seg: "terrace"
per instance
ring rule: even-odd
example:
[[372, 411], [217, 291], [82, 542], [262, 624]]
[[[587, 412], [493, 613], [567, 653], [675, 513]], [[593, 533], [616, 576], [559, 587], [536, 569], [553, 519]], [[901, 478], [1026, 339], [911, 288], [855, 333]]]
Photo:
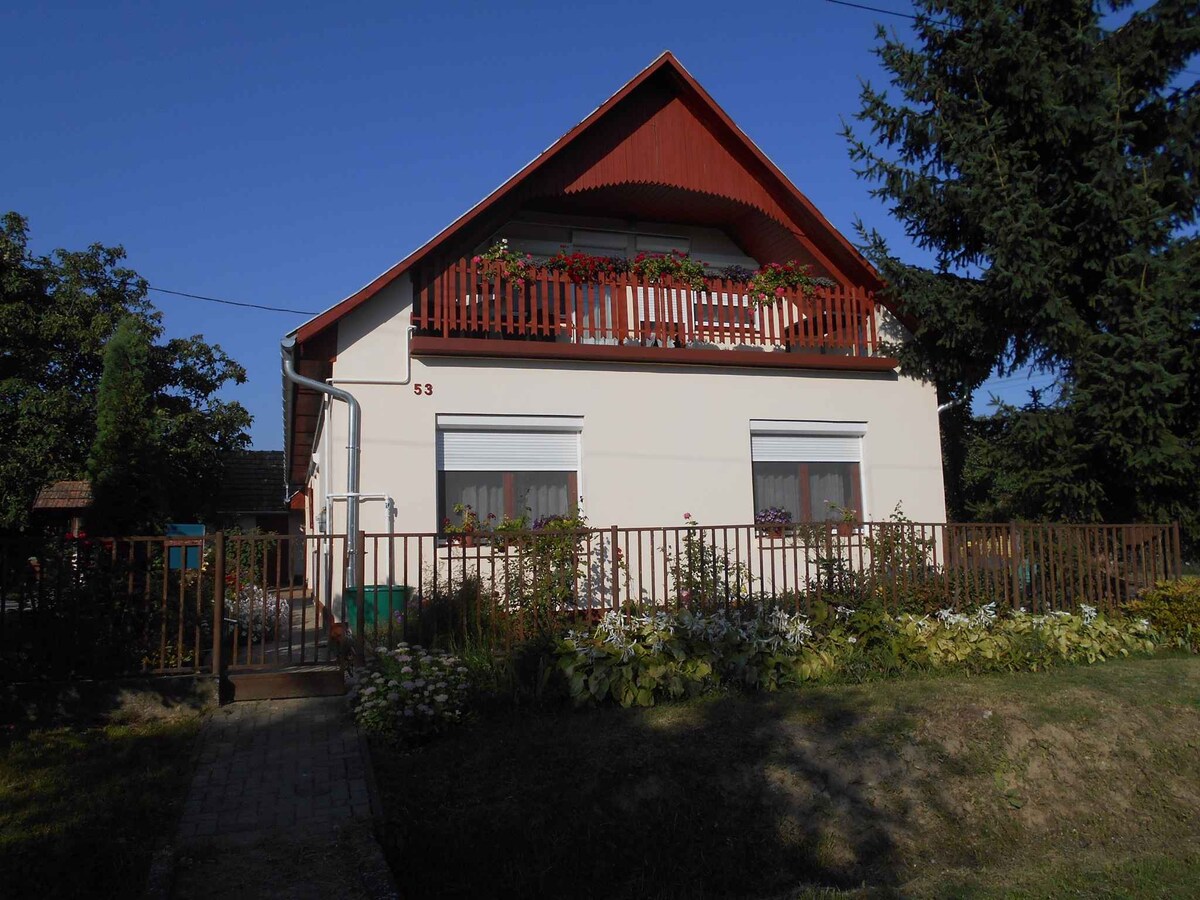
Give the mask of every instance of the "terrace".
[[543, 265], [529, 264], [518, 278], [501, 266], [477, 257], [458, 259], [415, 289], [413, 354], [420, 356], [465, 356], [576, 359], [683, 364], [887, 370], [897, 365], [880, 347], [878, 309], [871, 293], [843, 286], [813, 286], [782, 289], [770, 302], [759, 302], [749, 282], [710, 275], [692, 280], [668, 276], [652, 277], [632, 271], [603, 271], [580, 277]]

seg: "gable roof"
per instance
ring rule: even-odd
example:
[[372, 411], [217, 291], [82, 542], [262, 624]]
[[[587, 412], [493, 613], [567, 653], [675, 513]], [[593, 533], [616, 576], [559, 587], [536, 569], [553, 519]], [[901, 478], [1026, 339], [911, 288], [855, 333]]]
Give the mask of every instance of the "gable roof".
[[283, 467], [284, 451], [240, 451], [223, 456], [223, 468], [217, 506], [218, 514], [282, 513], [288, 509]]
[[[690, 190], [697, 190], [715, 167], [731, 160], [735, 164], [722, 166], [723, 173], [740, 172], [744, 177], [737, 199], [795, 227], [793, 233], [820, 263], [837, 272], [853, 284], [876, 290], [881, 286], [875, 270], [721, 108], [669, 51], [663, 53], [593, 112], [503, 184], [418, 249], [353, 294], [291, 332], [299, 345], [311, 340], [501, 205], [519, 196], [537, 175], [547, 177], [563, 193], [582, 191], [594, 187], [624, 183], [661, 184], [665, 181]], [[634, 155], [627, 146], [606, 146], [602, 161], [592, 154], [590, 168], [578, 164], [568, 168], [574, 179], [551, 168], [581, 144], [583, 136], [598, 132], [602, 123], [615, 117], [620, 107], [650, 81], [667, 84], [681, 102], [675, 112], [663, 111], [663, 129], [706, 128], [714, 140], [702, 141], [699, 134], [686, 144], [688, 156], [700, 152], [701, 144], [711, 158], [690, 167], [685, 158], [658, 160], [657, 171], [612, 171]], [[637, 137], [623, 134], [629, 144]]]

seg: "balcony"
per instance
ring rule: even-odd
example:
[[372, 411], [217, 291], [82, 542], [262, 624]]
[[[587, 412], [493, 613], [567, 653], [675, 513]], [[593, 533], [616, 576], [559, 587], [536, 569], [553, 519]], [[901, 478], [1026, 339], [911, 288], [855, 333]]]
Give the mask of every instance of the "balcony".
[[547, 358], [786, 368], [793, 367], [880, 370], [895, 368], [896, 361], [883, 355], [879, 344], [877, 308], [871, 295], [840, 286], [788, 291], [771, 303], [756, 303], [746, 282], [706, 276], [702, 288], [667, 278], [655, 281], [631, 272], [598, 275], [584, 284], [562, 272], [533, 266], [525, 279], [510, 278], [498, 266], [462, 258], [417, 288], [413, 314], [415, 355]]

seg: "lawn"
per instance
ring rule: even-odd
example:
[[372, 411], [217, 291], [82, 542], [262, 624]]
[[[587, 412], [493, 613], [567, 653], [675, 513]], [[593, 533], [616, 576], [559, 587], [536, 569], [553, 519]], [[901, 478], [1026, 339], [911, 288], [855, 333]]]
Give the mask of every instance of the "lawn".
[[1200, 896], [1200, 659], [1165, 657], [1009, 676], [917, 678], [762, 695], [725, 694], [647, 709], [496, 709], [426, 746], [406, 751], [376, 745], [372, 754], [388, 817], [387, 852], [406, 897], [516, 897], [1079, 896]]
[[0, 735], [0, 896], [19, 898], [137, 897], [142, 893], [153, 853], [175, 826], [190, 772], [191, 751], [200, 722], [195, 713], [168, 720], [38, 729], [11, 728]]

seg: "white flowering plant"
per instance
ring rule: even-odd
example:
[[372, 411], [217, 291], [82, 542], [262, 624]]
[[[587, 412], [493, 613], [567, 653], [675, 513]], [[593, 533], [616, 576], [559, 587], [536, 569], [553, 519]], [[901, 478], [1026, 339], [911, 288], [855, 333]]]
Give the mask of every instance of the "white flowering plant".
[[733, 612], [696, 613], [688, 610], [639, 614], [609, 611], [593, 628], [571, 632], [554, 647], [558, 671], [566, 678], [568, 693], [577, 704], [612, 700], [624, 706], [648, 706], [663, 698], [679, 699], [725, 683], [769, 691], [815, 676], [833, 660], [818, 648], [807, 648], [814, 632], [806, 615], [753, 603]]
[[236, 619], [239, 636], [243, 639], [248, 632], [253, 642], [259, 642], [273, 637], [278, 629], [286, 632], [290, 610], [289, 603], [284, 597], [272, 594], [253, 584], [243, 584], [234, 591], [228, 588], [225, 603], [225, 614], [227, 618]]
[[424, 737], [461, 722], [466, 714], [470, 693], [469, 671], [460, 660], [441, 650], [427, 650], [420, 646], [400, 643], [393, 650], [380, 645], [368, 657], [367, 664], [348, 673], [350, 702], [356, 721], [368, 733], [390, 740]]

